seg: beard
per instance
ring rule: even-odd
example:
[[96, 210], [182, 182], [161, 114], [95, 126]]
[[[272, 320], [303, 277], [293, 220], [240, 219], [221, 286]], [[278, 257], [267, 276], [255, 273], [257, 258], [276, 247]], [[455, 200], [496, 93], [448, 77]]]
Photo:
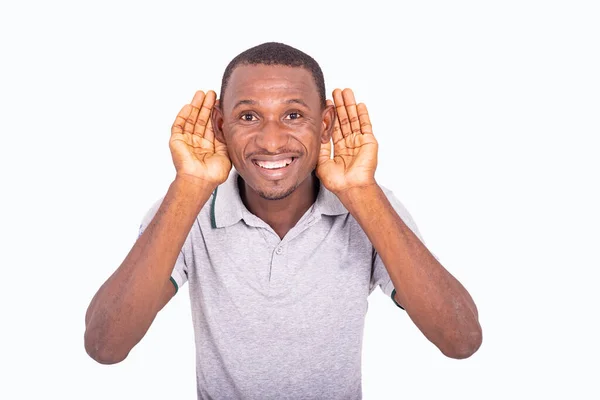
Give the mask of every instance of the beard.
[[280, 200], [285, 198], [292, 194], [297, 188], [298, 184], [294, 185], [294, 186], [287, 188], [276, 189], [266, 190], [260, 190], [255, 192], [262, 198], [268, 200]]

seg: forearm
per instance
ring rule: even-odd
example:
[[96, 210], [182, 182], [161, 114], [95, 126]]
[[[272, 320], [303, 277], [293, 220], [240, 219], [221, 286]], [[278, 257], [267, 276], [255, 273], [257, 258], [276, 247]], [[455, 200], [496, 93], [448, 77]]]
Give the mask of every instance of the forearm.
[[471, 297], [464, 287], [442, 266], [400, 218], [379, 186], [375, 184], [356, 190], [349, 190], [339, 197], [366, 233], [384, 263], [396, 290], [396, 299], [403, 307], [417, 326], [445, 355], [455, 358], [467, 357], [476, 351], [481, 342], [481, 330], [478, 320], [477, 309]]
[[136, 242], [120, 266], [102, 286], [94, 297], [86, 314], [86, 326], [85, 341], [86, 349], [91, 356], [102, 362], [117, 362], [126, 357], [129, 352], [143, 337], [160, 309], [165, 303], [165, 295], [172, 285], [169, 279], [178, 256], [192, 225], [200, 210], [210, 196], [213, 188], [197, 184], [177, 178], [171, 185], [161, 205], [153, 219]]

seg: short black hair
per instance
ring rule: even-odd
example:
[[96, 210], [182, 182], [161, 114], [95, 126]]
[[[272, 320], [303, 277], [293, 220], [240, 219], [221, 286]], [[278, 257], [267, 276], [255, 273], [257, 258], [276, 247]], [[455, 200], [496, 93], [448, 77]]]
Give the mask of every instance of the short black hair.
[[223, 74], [220, 93], [221, 103], [231, 75], [235, 68], [241, 65], [275, 65], [295, 67], [302, 67], [309, 71], [312, 75], [318, 90], [322, 108], [326, 106], [325, 86], [323, 73], [317, 61], [307, 54], [291, 46], [277, 42], [266, 42], [248, 49], [238, 55], [230, 61]]

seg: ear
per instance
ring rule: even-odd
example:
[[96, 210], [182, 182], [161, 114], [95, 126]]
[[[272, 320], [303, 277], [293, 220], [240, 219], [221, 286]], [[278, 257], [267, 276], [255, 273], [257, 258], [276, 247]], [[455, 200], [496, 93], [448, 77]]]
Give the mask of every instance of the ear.
[[322, 114], [322, 122], [321, 141], [322, 145], [330, 142], [332, 133], [333, 133], [333, 129], [335, 125], [336, 118], [337, 118], [334, 105], [326, 105], [326, 106]]
[[224, 122], [222, 109], [219, 100], [217, 100], [214, 105], [211, 111], [211, 120], [214, 133], [217, 140], [222, 143], [226, 144], [225, 138], [223, 132], [223, 124]]

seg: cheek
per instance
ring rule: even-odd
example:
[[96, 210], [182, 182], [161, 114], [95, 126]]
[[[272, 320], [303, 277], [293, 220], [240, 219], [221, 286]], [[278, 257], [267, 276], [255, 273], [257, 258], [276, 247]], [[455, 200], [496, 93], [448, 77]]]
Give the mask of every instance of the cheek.
[[314, 152], [315, 150], [318, 152], [320, 148], [321, 144], [319, 135], [313, 131], [309, 132], [308, 132], [302, 137], [303, 142], [309, 151]]
[[248, 136], [236, 129], [229, 129], [225, 135], [227, 141], [226, 145], [231, 158], [235, 158], [239, 159], [243, 158], [244, 150], [247, 146], [248, 142]]
[[302, 133], [294, 138], [302, 145], [306, 154], [305, 155], [310, 164], [316, 163], [318, 159], [319, 154], [321, 146], [320, 138], [314, 131]]

